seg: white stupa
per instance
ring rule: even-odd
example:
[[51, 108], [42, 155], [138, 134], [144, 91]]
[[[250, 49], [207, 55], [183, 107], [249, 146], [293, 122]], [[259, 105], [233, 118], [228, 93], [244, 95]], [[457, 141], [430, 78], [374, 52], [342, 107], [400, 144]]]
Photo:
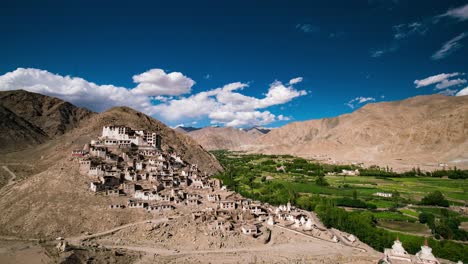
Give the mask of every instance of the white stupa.
[[305, 224], [303, 229], [306, 231], [309, 231], [313, 229], [313, 223], [311, 219], [312, 218], [308, 218], [307, 222]]
[[274, 219], [272, 215], [271, 214], [268, 218], [267, 223], [268, 225], [273, 226], [275, 224]]
[[400, 241], [398, 237], [394, 242], [391, 249], [385, 249], [384, 252], [385, 258], [391, 261], [391, 263], [404, 263], [408, 262], [410, 263], [412, 262], [411, 257], [408, 253], [403, 247], [401, 242]]
[[304, 217], [305, 216], [301, 216], [300, 221], [301, 225], [303, 225], [307, 222], [306, 221]]
[[431, 249], [428, 245], [427, 239], [426, 239], [424, 244], [425, 245], [421, 247], [421, 251], [420, 251], [415, 255], [416, 257], [416, 263], [421, 264], [440, 264], [440, 262], [436, 259], [432, 253], [432, 247]]

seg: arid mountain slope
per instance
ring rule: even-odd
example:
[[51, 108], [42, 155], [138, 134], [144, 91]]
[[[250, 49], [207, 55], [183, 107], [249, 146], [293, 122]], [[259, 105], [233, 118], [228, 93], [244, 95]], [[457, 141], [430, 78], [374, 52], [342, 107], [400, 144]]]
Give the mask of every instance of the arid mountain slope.
[[256, 130], [246, 131], [234, 128], [228, 127], [205, 127], [205, 128], [194, 131], [187, 133], [187, 134], [194, 139], [207, 150], [226, 149], [236, 149], [242, 146], [245, 146], [253, 143], [257, 138], [264, 134]]
[[255, 143], [245, 149], [255, 152], [292, 154], [310, 158], [328, 159], [332, 161], [351, 162], [362, 162], [370, 164], [391, 165], [397, 168], [410, 168], [414, 166], [429, 167], [442, 163], [446, 163], [450, 165], [467, 166], [468, 162], [468, 96], [455, 97], [451, 96], [431, 95], [429, 96], [419, 96], [400, 101], [369, 104], [354, 112], [333, 118], [329, 118], [292, 123], [271, 132], [257, 139]]
[[30, 123], [41, 129], [51, 138], [61, 135], [78, 126], [81, 121], [95, 114], [95, 113], [85, 108], [77, 107], [70, 103], [57, 98], [43, 95], [22, 90], [16, 90], [14, 91], [4, 91], [0, 92], [0, 105], [1, 105]]
[[174, 129], [177, 131], [183, 133], [187, 133], [201, 129], [202, 128], [190, 127], [185, 127], [179, 126]]
[[177, 132], [158, 121], [139, 112], [126, 107], [115, 107], [105, 112], [94, 115], [74, 129], [57, 138], [48, 141], [43, 144], [17, 152], [0, 155], [0, 164], [13, 169], [31, 166], [30, 171], [35, 171], [29, 175], [17, 175], [20, 179], [12, 186], [0, 190], [0, 210], [3, 214], [0, 218], [0, 235], [10, 235], [22, 237], [44, 237], [53, 238], [58, 236], [77, 235], [82, 231], [95, 232], [104, 230], [127, 223], [144, 219], [151, 216], [142, 211], [131, 214], [127, 212], [107, 210], [107, 206], [115, 199], [125, 200], [125, 197], [113, 198], [93, 194], [89, 190], [89, 178], [79, 174], [77, 161], [71, 159], [70, 154], [73, 149], [81, 148], [92, 139], [97, 137], [101, 134], [103, 125], [125, 125], [133, 128], [160, 131], [162, 138], [162, 148], [166, 150], [173, 150], [183, 157], [188, 162], [198, 164], [201, 170], [210, 173], [214, 173], [222, 169], [216, 159], [188, 136]]
[[48, 136], [39, 128], [30, 123], [21, 117], [12, 112], [8, 109], [1, 105], [0, 106], [0, 143], [2, 152], [33, 146], [44, 142], [48, 140]]

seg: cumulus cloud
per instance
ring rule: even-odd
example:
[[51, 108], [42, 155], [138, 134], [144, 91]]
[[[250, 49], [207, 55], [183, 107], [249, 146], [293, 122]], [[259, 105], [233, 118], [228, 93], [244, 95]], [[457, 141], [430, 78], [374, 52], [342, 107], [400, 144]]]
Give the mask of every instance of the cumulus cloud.
[[468, 94], [468, 87], [465, 87], [465, 88], [459, 91], [456, 95], [457, 96], [467, 96]]
[[173, 72], [166, 74], [164, 70], [160, 69], [152, 69], [148, 71], [134, 76], [133, 77], [133, 81], [139, 84], [133, 90], [132, 88], [132, 93], [136, 94], [149, 96], [170, 95], [179, 95], [183, 94], [190, 93], [192, 87], [196, 82], [179, 72]]
[[357, 97], [351, 100], [347, 103], [345, 104], [348, 106], [352, 109], [353, 109], [359, 105], [360, 104], [364, 104], [362, 103], [368, 102], [375, 101], [375, 98], [371, 97], [367, 97], [359, 96], [361, 97]]
[[282, 114], [278, 115], [277, 119], [280, 121], [287, 121], [291, 120], [291, 118], [287, 116], [281, 115]]
[[456, 72], [452, 73], [443, 73], [431, 76], [428, 77], [420, 80], [415, 80], [414, 83], [416, 86], [416, 88], [424, 87], [430, 85], [443, 82], [448, 80], [449, 78], [454, 77], [460, 75], [460, 73], [459, 72]]
[[439, 60], [444, 58], [451, 54], [463, 46], [460, 42], [461, 40], [465, 38], [468, 34], [464, 33], [462, 33], [457, 36], [443, 44], [443, 46], [430, 57], [434, 60]]
[[270, 86], [266, 94], [262, 99], [244, 95], [237, 92], [249, 86], [248, 84], [239, 82], [231, 83], [219, 88], [198, 93], [188, 97], [172, 100], [169, 103], [157, 105], [158, 112], [165, 118], [169, 120], [178, 120], [185, 117], [200, 118], [206, 116], [211, 119], [211, 124], [220, 124], [228, 126], [246, 126], [265, 125], [277, 120], [275, 116], [268, 111], [258, 111], [272, 106], [284, 104], [296, 98], [307, 94], [305, 90], [297, 90], [291, 85], [286, 86], [281, 82], [275, 81]]
[[149, 98], [136, 95], [129, 90], [123, 87], [119, 87], [112, 85], [99, 85], [77, 77], [63, 76], [43, 70], [28, 68], [20, 68], [0, 76], [0, 90], [11, 90], [22, 89], [34, 92], [57, 97], [73, 103], [77, 105], [86, 107], [96, 111], [102, 111], [116, 105], [126, 105], [139, 110], [151, 113], [152, 105]]
[[20, 68], [0, 76], [0, 90], [14, 90], [21, 89], [57, 97], [70, 102], [79, 106], [83, 106], [96, 111], [102, 111], [114, 106], [129, 106], [150, 115], [161, 117], [168, 121], [186, 121], [191, 118], [209, 118], [213, 124], [222, 124], [228, 126], [241, 126], [264, 125], [286, 117], [276, 116], [265, 109], [272, 106], [284, 104], [300, 96], [306, 95], [307, 91], [294, 89], [293, 85], [303, 80], [299, 77], [292, 79], [286, 85], [279, 81], [272, 83], [263, 98], [258, 98], [244, 95], [240, 92], [250, 85], [246, 83], [236, 82], [228, 84], [222, 87], [193, 94], [186, 97], [175, 98], [171, 96], [190, 92], [191, 88], [196, 82], [180, 73], [172, 73], [166, 74], [163, 70], [155, 69], [133, 76], [133, 80], [139, 85], [133, 88], [128, 88], [111, 85], [99, 85], [77, 77], [65, 76], [51, 73], [45, 70]]

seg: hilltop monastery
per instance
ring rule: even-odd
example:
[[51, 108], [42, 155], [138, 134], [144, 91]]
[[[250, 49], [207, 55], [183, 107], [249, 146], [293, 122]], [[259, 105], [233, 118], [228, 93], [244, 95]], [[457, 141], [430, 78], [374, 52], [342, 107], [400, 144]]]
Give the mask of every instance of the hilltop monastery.
[[[75, 150], [70, 154], [80, 163], [80, 172], [90, 178], [89, 190], [95, 194], [126, 198], [126, 203], [108, 204], [108, 210], [145, 210], [151, 214], [171, 215], [169, 214], [190, 214], [192, 219], [206, 226], [207, 231], [213, 234], [227, 234], [231, 232], [239, 232], [255, 238], [261, 235], [263, 230], [268, 230], [268, 226], [276, 226], [300, 234], [320, 239], [332, 243], [339, 243], [359, 249], [360, 242], [352, 235], [325, 228], [314, 213], [293, 207], [290, 203], [278, 207], [245, 198], [223, 186], [219, 179], [212, 178], [198, 169], [197, 164], [189, 164], [173, 151], [162, 151], [162, 138], [158, 131], [135, 130], [125, 126], [104, 126], [100, 137], [85, 145], [82, 149]], [[398, 239], [391, 249], [385, 249], [385, 255], [379, 263], [420, 263], [435, 264], [439, 263], [427, 245], [423, 246], [421, 252], [412, 258], [403, 248]]]

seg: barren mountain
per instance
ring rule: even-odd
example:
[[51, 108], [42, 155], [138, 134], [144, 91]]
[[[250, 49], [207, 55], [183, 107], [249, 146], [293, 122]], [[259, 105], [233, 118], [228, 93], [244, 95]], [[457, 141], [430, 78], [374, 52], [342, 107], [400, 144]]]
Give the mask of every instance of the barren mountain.
[[177, 131], [183, 133], [187, 133], [201, 129], [202, 128], [190, 127], [185, 127], [179, 126], [174, 129]]
[[419, 96], [400, 101], [369, 104], [352, 113], [330, 118], [291, 123], [273, 131], [257, 139], [253, 144], [244, 149], [255, 152], [298, 155], [309, 158], [325, 159], [329, 161], [348, 162], [363, 162], [369, 164], [390, 165], [396, 168], [410, 168], [414, 166], [420, 166], [429, 169], [441, 163], [446, 163], [452, 166], [466, 167], [468, 163], [468, 96], [453, 96], [432, 95], [428, 96]]
[[239, 129], [228, 127], [205, 127], [205, 128], [194, 131], [186, 133], [194, 139], [206, 149], [208, 150], [225, 149], [234, 149], [251, 144], [260, 136], [264, 134], [259, 131], [255, 129], [246, 131]]
[[57, 98], [43, 95], [22, 90], [17, 90], [13, 91], [4, 91], [0, 92], [0, 105], [8, 109], [15, 114], [44, 131], [50, 138], [53, 138], [63, 134], [78, 126], [81, 121], [91, 116], [95, 113], [85, 108], [77, 107], [70, 103]]
[[8, 109], [0, 105], [0, 143], [2, 152], [33, 146], [45, 142], [49, 137], [39, 128], [33, 125], [24, 119], [12, 112]]
[[[159, 132], [162, 137], [162, 149], [167, 150], [173, 150], [189, 163], [198, 164], [202, 171], [212, 174], [222, 169], [217, 160], [190, 137], [175, 131], [162, 123], [135, 110], [125, 107], [116, 107], [102, 113], [92, 115], [84, 122], [80, 122], [78, 126], [62, 135], [37, 146], [20, 151], [5, 153], [0, 155], [0, 164], [8, 167], [16, 176], [15, 184], [0, 190], [0, 210], [2, 214], [0, 221], [0, 235], [10, 235], [22, 237], [51, 237], [67, 235], [76, 235], [84, 231], [95, 232], [139, 220], [144, 220], [147, 215], [143, 212], [136, 212], [132, 214], [118, 211], [110, 211], [106, 209], [112, 198], [95, 195], [89, 191], [89, 179], [85, 176], [79, 174], [77, 162], [70, 159], [72, 149], [82, 148], [84, 144], [101, 134], [103, 125], [124, 125], [137, 129], [145, 129]], [[17, 129], [26, 135], [30, 136], [29, 131], [36, 129], [7, 110], [0, 109], [2, 123], [7, 119], [6, 126], [13, 131]], [[26, 136], [23, 140], [30, 140]], [[8, 119], [2, 116], [7, 114]]]

